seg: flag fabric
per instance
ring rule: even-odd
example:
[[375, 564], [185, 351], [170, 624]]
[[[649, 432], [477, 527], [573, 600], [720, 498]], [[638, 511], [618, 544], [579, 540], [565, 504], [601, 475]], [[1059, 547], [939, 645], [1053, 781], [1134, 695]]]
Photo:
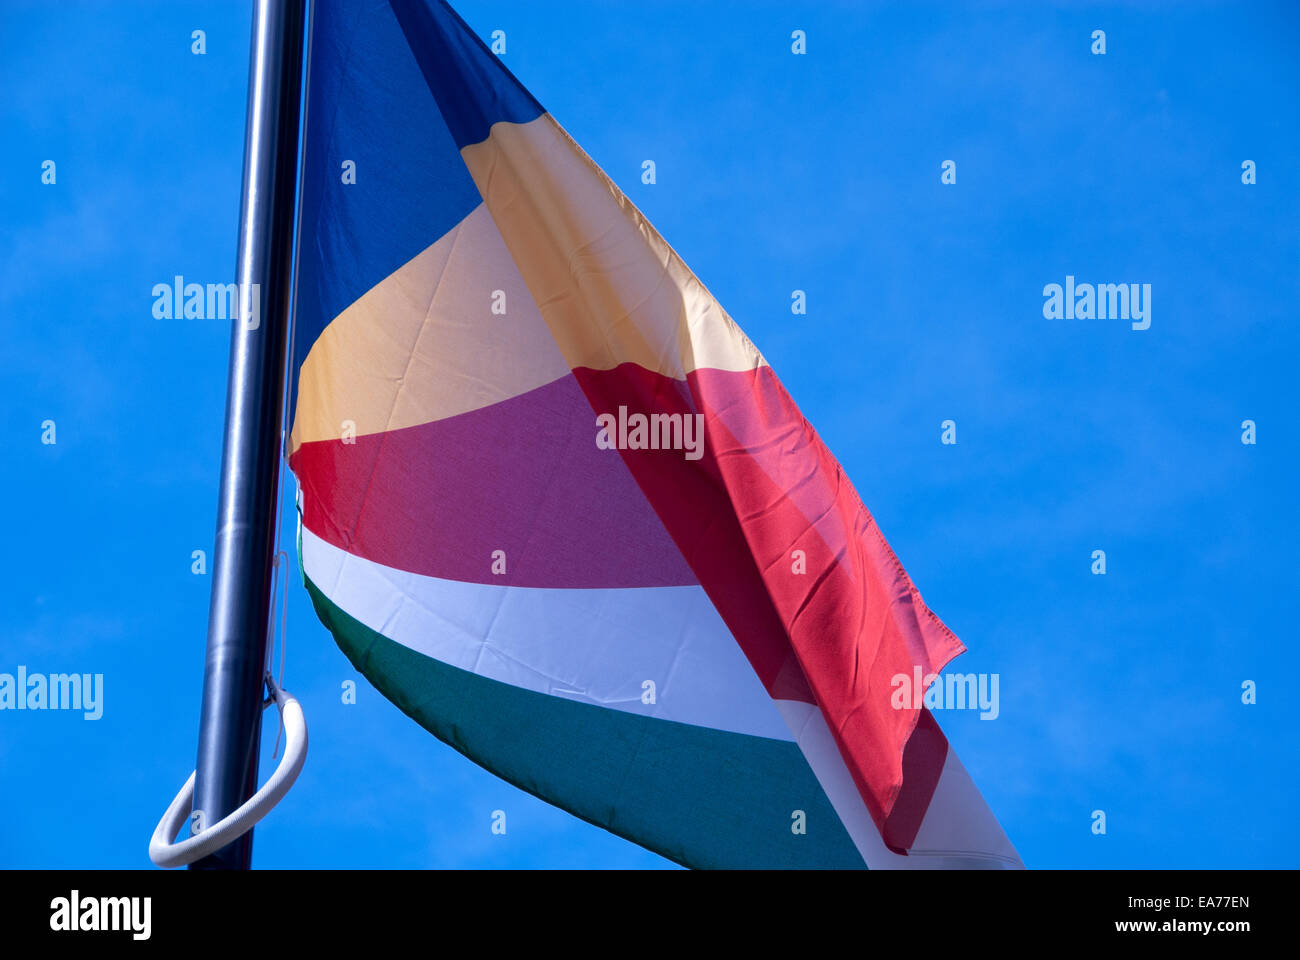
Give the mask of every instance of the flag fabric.
[[752, 343], [638, 210], [446, 4], [432, 0], [337, 0], [316, 4], [311, 28], [297, 283], [291, 464], [300, 484], [300, 565], [318, 614], [354, 665], [390, 700], [443, 741], [516, 786], [684, 865], [702, 867], [1019, 866], [1018, 857], [926, 708], [892, 699], [894, 676], [937, 673], [964, 647], [925, 604], [841, 469]]

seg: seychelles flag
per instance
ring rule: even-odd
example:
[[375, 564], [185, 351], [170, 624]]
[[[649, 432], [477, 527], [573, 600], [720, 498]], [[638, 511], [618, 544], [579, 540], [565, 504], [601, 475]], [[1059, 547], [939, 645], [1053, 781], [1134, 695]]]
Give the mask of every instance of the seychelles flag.
[[333, 0], [316, 3], [310, 45], [296, 309], [292, 465], [301, 489], [301, 567], [317, 612], [351, 662], [389, 699], [440, 739], [514, 785], [682, 864], [699, 867], [1020, 866], [1018, 857], [925, 707], [894, 697], [893, 677], [936, 674], [964, 647], [927, 607], [841, 469], [750, 340], [642, 214], [445, 3], [434, 0]]

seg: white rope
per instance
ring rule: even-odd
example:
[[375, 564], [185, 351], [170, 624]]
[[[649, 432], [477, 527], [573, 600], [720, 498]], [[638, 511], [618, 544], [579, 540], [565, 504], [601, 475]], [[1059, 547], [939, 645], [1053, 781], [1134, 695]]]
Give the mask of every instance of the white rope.
[[220, 849], [252, 829], [287, 793], [297, 778], [305, 762], [308, 740], [305, 719], [298, 701], [279, 687], [269, 672], [266, 681], [280, 714], [286, 733], [285, 752], [274, 773], [256, 793], [237, 809], [210, 827], [180, 842], [171, 842], [190, 815], [196, 774], [192, 773], [159, 822], [150, 841], [149, 857], [157, 866], [167, 868], [184, 866]]
[[[265, 672], [271, 672], [275, 649], [274, 613], [277, 588], [281, 596], [281, 612], [279, 633], [280, 647], [280, 661], [277, 682], [282, 687], [284, 682], [285, 652], [287, 641], [288, 566], [289, 558], [286, 551], [277, 548], [280, 540], [279, 527], [280, 522], [277, 509], [277, 529], [276, 540], [277, 546], [272, 583], [271, 608], [271, 625], [269, 629], [267, 662], [264, 667]], [[281, 715], [272, 754], [273, 759], [278, 756], [280, 741], [284, 733], [284, 723]]]

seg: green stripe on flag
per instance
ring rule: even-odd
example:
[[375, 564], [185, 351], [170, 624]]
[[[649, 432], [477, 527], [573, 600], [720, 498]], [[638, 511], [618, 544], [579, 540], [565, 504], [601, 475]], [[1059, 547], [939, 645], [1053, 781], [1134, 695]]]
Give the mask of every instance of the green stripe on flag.
[[[306, 584], [319, 617], [353, 664], [387, 698], [441, 740], [508, 782], [577, 816], [686, 866], [709, 868], [862, 868], [866, 866], [795, 743], [637, 715], [519, 688], [438, 661], [388, 639], [349, 616], [307, 579]], [[803, 811], [806, 833], [793, 833], [794, 811]]]

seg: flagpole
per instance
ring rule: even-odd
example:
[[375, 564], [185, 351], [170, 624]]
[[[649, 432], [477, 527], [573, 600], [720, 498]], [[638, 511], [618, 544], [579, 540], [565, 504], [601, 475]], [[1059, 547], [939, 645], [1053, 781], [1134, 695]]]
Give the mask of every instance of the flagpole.
[[[233, 324], [206, 658], [193, 811], [202, 813], [193, 827], [209, 826], [233, 811], [256, 790], [275, 533], [275, 504], [279, 491], [280, 441], [297, 167], [305, 0], [254, 0], [237, 269], [239, 306]], [[192, 865], [192, 869], [247, 869], [251, 863], [252, 831]]]

